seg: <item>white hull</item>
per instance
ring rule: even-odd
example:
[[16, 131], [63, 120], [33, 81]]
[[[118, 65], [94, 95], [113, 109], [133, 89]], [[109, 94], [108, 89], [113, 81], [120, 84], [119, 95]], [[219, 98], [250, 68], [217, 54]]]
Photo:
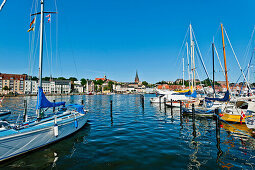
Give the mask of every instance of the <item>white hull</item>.
[[36, 125], [31, 129], [32, 128], [27, 128], [13, 132], [16, 130], [7, 130], [7, 131], [12, 131], [13, 134], [8, 134], [8, 132], [6, 136], [1, 136], [0, 139], [0, 161], [2, 161], [19, 155], [44, 146], [64, 138], [65, 137], [77, 131], [86, 124], [89, 114], [87, 113], [88, 114], [83, 114], [79, 116], [78, 115], [76, 119], [78, 123], [77, 129], [75, 126], [74, 119], [75, 118], [66, 118], [68, 119], [59, 118], [57, 119], [58, 129], [58, 136], [55, 136], [54, 131], [54, 119], [43, 124]]

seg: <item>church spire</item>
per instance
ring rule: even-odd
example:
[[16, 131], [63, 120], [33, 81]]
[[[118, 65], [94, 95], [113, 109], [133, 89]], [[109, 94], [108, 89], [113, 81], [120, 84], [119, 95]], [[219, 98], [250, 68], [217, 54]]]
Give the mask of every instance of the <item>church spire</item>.
[[139, 79], [137, 70], [136, 70], [135, 83], [139, 83]]

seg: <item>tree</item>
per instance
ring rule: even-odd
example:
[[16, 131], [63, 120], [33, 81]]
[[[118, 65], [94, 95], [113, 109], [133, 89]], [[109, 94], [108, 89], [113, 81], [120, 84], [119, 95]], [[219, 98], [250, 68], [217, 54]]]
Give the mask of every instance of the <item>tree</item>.
[[148, 86], [148, 82], [144, 81], [143, 80], [142, 84], [147, 87]]
[[85, 86], [87, 82], [87, 80], [83, 78], [79, 81], [81, 81], [81, 85]]
[[97, 82], [98, 85], [101, 85], [105, 82], [103, 80], [99, 79]]
[[38, 81], [38, 78], [35, 76], [34, 76], [30, 79], [33, 80]]
[[6, 86], [4, 86], [3, 89], [4, 90], [8, 92], [8, 91], [12, 89]]
[[69, 80], [73, 81], [77, 81], [77, 78], [74, 77], [70, 77]]
[[42, 80], [46, 81], [50, 81], [50, 77], [46, 77], [42, 78]]
[[9, 88], [6, 86], [5, 87], [4, 85], [3, 90], [9, 91], [11, 89]]
[[162, 82], [158, 82], [155, 84], [167, 84], [167, 82], [165, 81], [160, 81]]
[[112, 93], [113, 89], [113, 86], [114, 82], [110, 81], [108, 83], [108, 88]]
[[66, 78], [62, 77], [58, 77], [57, 80], [66, 80]]

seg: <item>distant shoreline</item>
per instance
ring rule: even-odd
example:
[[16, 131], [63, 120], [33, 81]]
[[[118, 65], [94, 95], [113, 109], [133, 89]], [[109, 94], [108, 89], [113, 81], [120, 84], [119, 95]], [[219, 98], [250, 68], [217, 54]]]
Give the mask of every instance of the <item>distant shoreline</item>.
[[[120, 93], [104, 94], [95, 94], [91, 95], [84, 93], [73, 93], [71, 94], [44, 94], [47, 96], [65, 96], [80, 95], [87, 95], [85, 96], [89, 95], [87, 96], [100, 95], [110, 95], [115, 94], [113, 95], [118, 94], [127, 95], [142, 94], [147, 94], [145, 93]], [[11, 95], [13, 94], [9, 94], [7, 95], [0, 95], [0, 97], [4, 97], [2, 96], [9, 97], [20, 97], [33, 96], [37, 96], [37, 94], [21, 94], [13, 95], [15, 94]], [[147, 93], [150, 94], [155, 94], [153, 93]]]

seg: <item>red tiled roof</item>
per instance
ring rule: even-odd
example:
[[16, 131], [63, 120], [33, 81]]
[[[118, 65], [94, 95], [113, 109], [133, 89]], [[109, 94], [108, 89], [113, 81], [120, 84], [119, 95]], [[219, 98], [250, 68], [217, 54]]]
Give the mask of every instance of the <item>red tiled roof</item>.
[[95, 80], [98, 80], [96, 81], [101, 80], [105, 81], [107, 79], [103, 78], [95, 78]]
[[16, 74], [10, 74], [0, 73], [0, 78], [2, 78], [4, 80], [12, 80], [10, 79], [15, 80], [21, 80], [21, 79], [25, 80], [27, 76], [26, 74], [22, 75]]

